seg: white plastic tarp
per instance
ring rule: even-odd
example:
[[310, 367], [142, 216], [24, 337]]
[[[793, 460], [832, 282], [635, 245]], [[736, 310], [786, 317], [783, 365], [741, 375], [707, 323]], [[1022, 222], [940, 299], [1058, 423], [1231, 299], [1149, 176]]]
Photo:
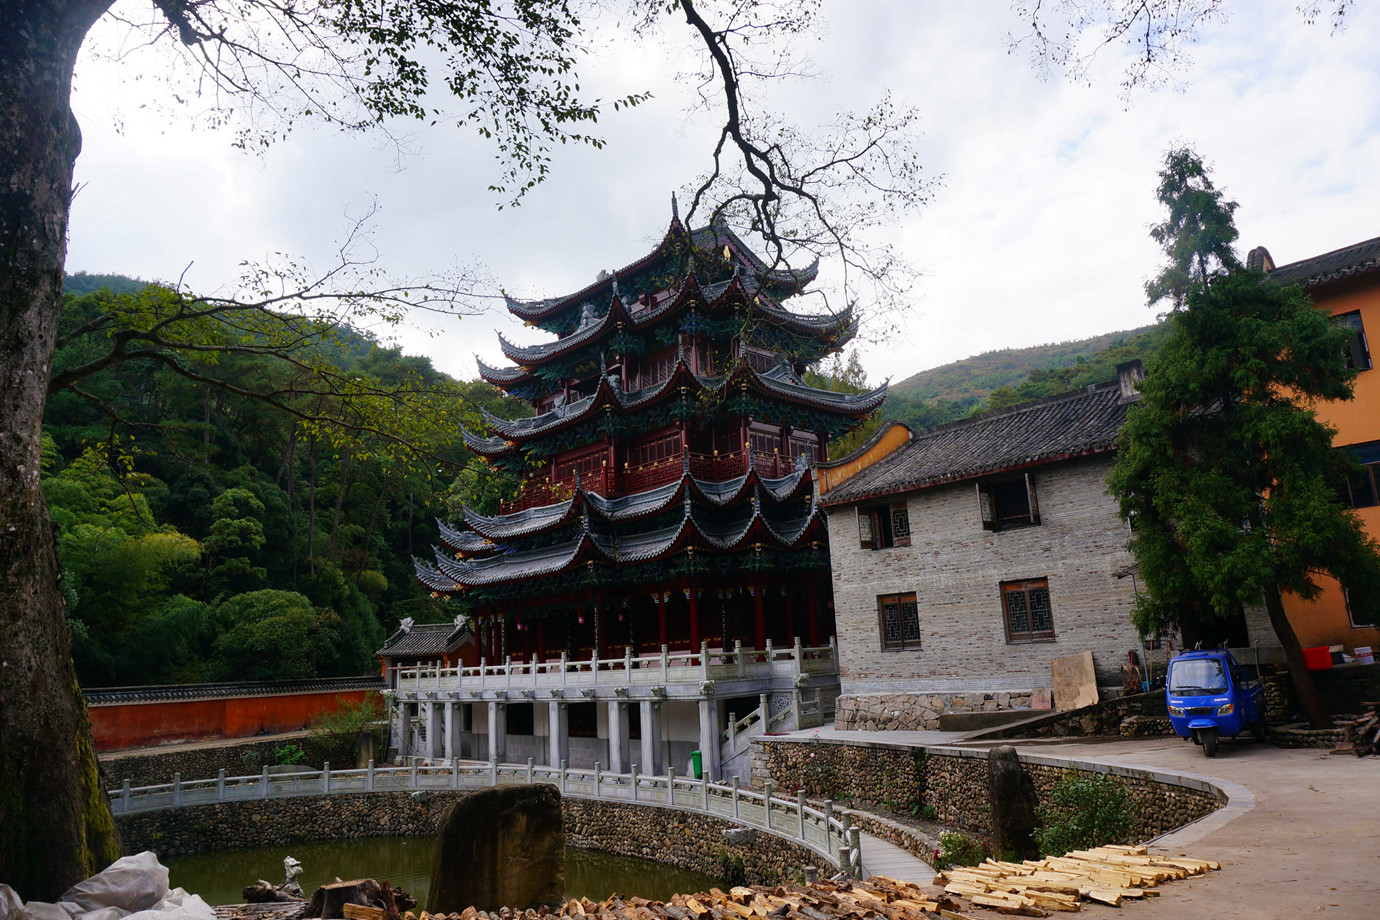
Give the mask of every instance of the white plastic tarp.
[[106, 869], [68, 889], [56, 904], [34, 901], [24, 904], [9, 886], [0, 884], [0, 920], [214, 920], [214, 913], [204, 900], [179, 888], [169, 890], [169, 872], [151, 851], [120, 858]]

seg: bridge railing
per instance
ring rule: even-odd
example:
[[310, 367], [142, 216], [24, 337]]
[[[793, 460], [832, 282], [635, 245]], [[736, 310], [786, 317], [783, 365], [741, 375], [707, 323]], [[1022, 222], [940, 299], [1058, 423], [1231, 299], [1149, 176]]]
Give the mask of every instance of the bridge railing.
[[715, 816], [741, 826], [759, 829], [803, 846], [828, 860], [830, 864], [855, 875], [859, 869], [857, 832], [846, 813], [836, 813], [830, 800], [817, 807], [807, 804], [803, 791], [792, 798], [778, 796], [769, 781], [761, 791], [741, 788], [736, 776], [730, 785], [671, 775], [655, 776], [639, 773], [635, 764], [629, 773], [607, 773], [597, 762], [593, 769], [540, 766], [529, 759], [526, 764], [459, 762], [443, 765], [412, 764], [400, 767], [376, 767], [372, 761], [366, 769], [334, 770], [327, 763], [322, 770], [276, 772], [267, 767], [258, 775], [228, 777], [223, 769], [214, 779], [183, 780], [178, 773], [172, 783], [135, 787], [127, 780], [108, 793], [115, 815], [156, 811], [201, 805], [308, 796], [393, 791], [415, 792], [481, 788], [502, 785], [545, 783], [557, 786], [564, 796], [658, 806]]

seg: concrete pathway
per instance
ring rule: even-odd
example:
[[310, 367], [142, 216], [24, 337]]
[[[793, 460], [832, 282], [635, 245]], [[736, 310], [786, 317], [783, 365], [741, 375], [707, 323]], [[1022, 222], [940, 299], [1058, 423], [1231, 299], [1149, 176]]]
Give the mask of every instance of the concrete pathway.
[[[1109, 741], [1015, 741], [1020, 753], [1105, 763], [1195, 777], [1212, 783], [1227, 792], [1229, 804], [1215, 813], [1151, 843], [1156, 852], [1220, 861], [1223, 868], [1204, 877], [1165, 884], [1160, 897], [1119, 909], [1095, 905], [1084, 907], [1081, 916], [1232, 920], [1281, 920], [1318, 914], [1357, 920], [1380, 918], [1380, 757], [1334, 756], [1320, 750], [1283, 750], [1251, 742], [1223, 742], [1217, 759], [1206, 758], [1199, 747], [1173, 737]], [[935, 732], [846, 732], [820, 730], [823, 739], [990, 747], [1002, 742], [968, 743], [959, 735]], [[862, 851], [865, 868], [872, 870], [865, 840]]]
[[896, 845], [864, 833], [860, 835], [863, 876], [881, 875], [921, 885], [929, 885], [933, 880], [936, 871], [923, 861]]

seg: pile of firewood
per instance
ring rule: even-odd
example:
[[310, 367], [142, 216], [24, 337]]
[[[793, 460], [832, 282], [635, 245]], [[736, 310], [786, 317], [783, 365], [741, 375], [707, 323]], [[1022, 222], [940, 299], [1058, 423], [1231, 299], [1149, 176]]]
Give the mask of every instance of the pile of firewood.
[[1221, 868], [1216, 862], [1183, 858], [1150, 856], [1144, 846], [1110, 846], [1072, 852], [1064, 856], [1015, 863], [988, 860], [978, 866], [950, 869], [935, 879], [947, 893], [968, 898], [973, 905], [1019, 915], [1044, 916], [1050, 911], [1078, 911], [1083, 902], [1095, 902], [1119, 907], [1123, 900], [1158, 896], [1157, 886], [1165, 881], [1185, 878]]
[[971, 920], [962, 910], [980, 908], [1024, 916], [1048, 916], [1051, 911], [1076, 911], [1087, 901], [1119, 906], [1122, 900], [1155, 896], [1157, 884], [1221, 868], [1213, 861], [1148, 856], [1145, 847], [1109, 846], [1021, 864], [989, 860], [980, 866], [951, 869], [937, 877], [935, 886], [922, 886], [877, 875], [863, 882], [823, 881], [807, 885], [743, 886], [688, 895], [676, 895], [667, 903], [636, 897], [612, 897], [602, 902], [573, 898], [559, 909], [479, 911], [469, 907], [461, 914], [422, 914], [420, 920], [537, 920], [544, 917], [578, 920], [935, 920]]
[[1357, 719], [1339, 722], [1343, 730], [1343, 740], [1336, 743], [1332, 754], [1351, 753], [1358, 757], [1373, 754], [1380, 743], [1380, 702], [1368, 702], [1363, 704], [1368, 713]]

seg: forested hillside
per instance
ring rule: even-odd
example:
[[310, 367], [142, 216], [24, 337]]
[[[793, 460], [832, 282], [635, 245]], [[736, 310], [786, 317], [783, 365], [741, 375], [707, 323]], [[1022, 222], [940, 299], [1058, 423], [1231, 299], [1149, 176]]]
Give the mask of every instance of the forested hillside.
[[902, 421], [914, 428], [924, 428], [1042, 396], [1052, 395], [1113, 378], [1117, 363], [1139, 358], [1148, 364], [1165, 339], [1166, 325], [1159, 324], [1122, 332], [1115, 332], [1083, 340], [1027, 348], [997, 350], [920, 372], [892, 385], [881, 413], [885, 419]]
[[[374, 670], [373, 651], [405, 615], [422, 622], [452, 619], [458, 610], [431, 598], [413, 578], [411, 557], [427, 554], [437, 539], [435, 517], [454, 517], [462, 500], [491, 512], [516, 485], [462, 448], [460, 425], [480, 429], [479, 407], [508, 418], [530, 413], [529, 407], [478, 381], [457, 383], [417, 358], [349, 328], [269, 313], [209, 310], [162, 287], [114, 275], [69, 276], [45, 426], [44, 487], [55, 520], [79, 677], [86, 686], [351, 675]], [[1159, 326], [1054, 346], [993, 352], [916, 375], [893, 386], [881, 416], [920, 427], [1110, 378], [1118, 361], [1151, 355], [1163, 337]], [[811, 373], [811, 384], [857, 392], [870, 386], [854, 352]], [[881, 417], [830, 448], [839, 457], [871, 437]]]
[[425, 554], [436, 540], [435, 516], [447, 516], [458, 486], [492, 508], [507, 487], [461, 447], [460, 424], [477, 425], [480, 405], [500, 415], [526, 414], [527, 408], [481, 382], [457, 383], [434, 369], [428, 359], [407, 356], [358, 332], [278, 317], [197, 312], [171, 292], [113, 275], [70, 278], [64, 306], [45, 427], [44, 487], [55, 519], [78, 673], [84, 686], [349, 675], [374, 671], [373, 653], [402, 616], [431, 622], [455, 616], [416, 584], [410, 556]]

